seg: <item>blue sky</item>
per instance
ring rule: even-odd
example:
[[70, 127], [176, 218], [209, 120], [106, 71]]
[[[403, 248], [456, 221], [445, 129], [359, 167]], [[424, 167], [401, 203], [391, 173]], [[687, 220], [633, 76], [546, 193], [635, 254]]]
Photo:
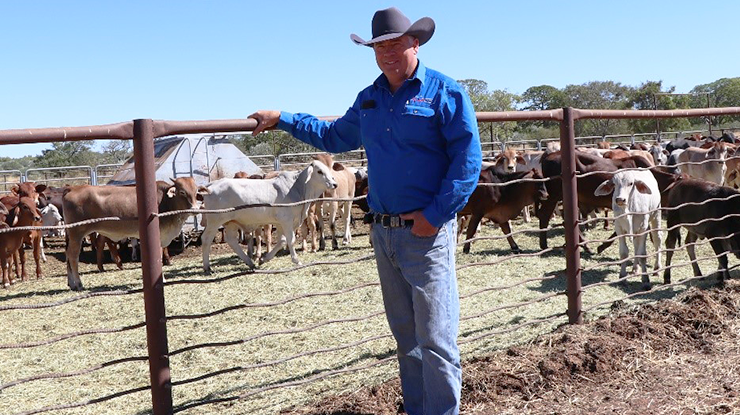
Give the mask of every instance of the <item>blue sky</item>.
[[[737, 32], [732, 19], [740, 14], [740, 2], [728, 1], [507, 1], [276, 1], [74, 1], [0, 1], [0, 21], [4, 35], [0, 37], [0, 130], [109, 124], [140, 118], [179, 120], [231, 119], [244, 117], [261, 108], [327, 115], [342, 115], [358, 93], [379, 74], [370, 49], [350, 43], [350, 32], [369, 39], [371, 17], [376, 10], [396, 5], [413, 21], [430, 15], [438, 25], [435, 35], [418, 55], [427, 65], [457, 79], [475, 78], [487, 82], [491, 90], [504, 89], [517, 94], [532, 86], [547, 84], [561, 89], [567, 85], [610, 80], [635, 87], [648, 80], [660, 80], [682, 92], [720, 78], [740, 76], [740, 57], [737, 53]], [[39, 154], [47, 145], [0, 145], [0, 156], [16, 157]]]

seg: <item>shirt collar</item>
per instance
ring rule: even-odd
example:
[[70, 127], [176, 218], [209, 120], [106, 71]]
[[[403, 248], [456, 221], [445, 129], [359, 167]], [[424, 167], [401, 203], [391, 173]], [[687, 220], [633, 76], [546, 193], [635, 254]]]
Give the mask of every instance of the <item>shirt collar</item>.
[[[424, 64], [419, 59], [418, 61], [417, 68], [413, 75], [406, 81], [412, 81], [418, 79], [423, 86], [426, 76], [426, 68]], [[382, 72], [376, 79], [373, 83], [376, 87], [381, 87], [385, 89], [390, 90], [390, 86], [388, 80]]]

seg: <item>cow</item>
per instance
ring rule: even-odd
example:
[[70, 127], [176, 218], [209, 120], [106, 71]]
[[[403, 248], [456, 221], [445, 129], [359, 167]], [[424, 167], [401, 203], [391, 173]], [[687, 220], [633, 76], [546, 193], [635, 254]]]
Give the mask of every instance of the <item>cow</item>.
[[680, 226], [686, 228], [688, 232], [685, 242], [687, 252], [691, 260], [694, 276], [702, 276], [701, 270], [696, 260], [695, 241], [708, 237], [719, 262], [718, 279], [721, 284], [729, 276], [727, 252], [732, 252], [740, 259], [740, 218], [731, 216], [740, 212], [740, 192], [731, 188], [695, 178], [682, 177], [669, 187], [666, 204], [668, 233], [666, 240], [666, 268], [664, 272], [664, 283], [669, 284], [671, 280], [671, 261], [675, 244], [680, 238]]
[[660, 267], [661, 257], [660, 247], [661, 243], [661, 216], [660, 205], [661, 197], [658, 184], [653, 174], [646, 170], [638, 171], [629, 170], [616, 172], [612, 178], [601, 183], [594, 192], [595, 196], [604, 196], [612, 194], [612, 208], [615, 218], [614, 228], [619, 238], [619, 251], [621, 264], [620, 279], [627, 277], [627, 259], [629, 252], [626, 239], [627, 235], [632, 235], [635, 255], [635, 269], [639, 263], [641, 270], [643, 289], [647, 290], [651, 287], [646, 264], [647, 251], [646, 246], [648, 229], [650, 229], [652, 240], [655, 248], [656, 258], [654, 266], [655, 271]]
[[[120, 217], [120, 221], [102, 221], [69, 228], [67, 232], [68, 240], [66, 252], [68, 286], [73, 290], [82, 290], [83, 286], [78, 273], [79, 256], [82, 242], [86, 235], [96, 232], [115, 241], [126, 237], [139, 238], [139, 232], [136, 188], [127, 186], [99, 186], [81, 185], [67, 188], [63, 194], [64, 216], [65, 223], [72, 224], [90, 219], [106, 217]], [[192, 209], [196, 204], [197, 190], [194, 179], [190, 177], [173, 179], [173, 184], [162, 181], [156, 181], [157, 191], [158, 211], [162, 213], [179, 210]], [[164, 216], [159, 219], [160, 237], [160, 244], [163, 248], [168, 246], [172, 240], [180, 234], [183, 224], [191, 213], [182, 213], [175, 215]]]
[[[544, 182], [524, 181], [509, 184], [504, 186], [477, 186], [463, 209], [457, 213], [459, 217], [470, 215], [470, 221], [467, 227], [466, 240], [473, 238], [480, 222], [485, 217], [499, 224], [507, 239], [514, 254], [522, 252], [511, 235], [509, 220], [515, 218], [524, 207], [537, 202], [547, 200], [548, 195]], [[535, 169], [525, 172], [517, 172], [506, 174], [502, 174], [496, 170], [494, 165], [482, 170], [479, 177], [479, 184], [490, 183], [500, 184], [523, 179], [542, 179], [542, 175]], [[470, 253], [470, 242], [466, 241], [463, 249], [464, 253]]]
[[[22, 247], [24, 238], [30, 231], [12, 231], [0, 234], [0, 266], [2, 273], [3, 286], [7, 289], [14, 281], [10, 275], [9, 259], [20, 251], [20, 257], [23, 270], [20, 274], [18, 261], [15, 262], [16, 272], [16, 277], [20, 276], [22, 280], [26, 280], [25, 267], [25, 255]], [[33, 198], [26, 196], [21, 197], [16, 197], [15, 203], [12, 201], [7, 202], [3, 201], [7, 211], [6, 219], [9, 223], [10, 227], [20, 227], [31, 226], [36, 222], [41, 220], [40, 213], [36, 206], [36, 202]]]
[[249, 205], [254, 206], [225, 213], [204, 214], [203, 224], [205, 228], [201, 237], [204, 273], [211, 273], [209, 257], [211, 245], [219, 228], [224, 225], [224, 234], [226, 241], [237, 254], [252, 270], [255, 266], [253, 261], [243, 250], [238, 242], [238, 231], [247, 227], [269, 224], [275, 224], [282, 239], [273, 249], [260, 259], [260, 263], [269, 262], [286, 243], [293, 263], [300, 264], [294, 248], [295, 231], [305, 219], [308, 203], [291, 206], [273, 206], [277, 204], [289, 204], [318, 198], [325, 190], [336, 188], [337, 184], [330, 169], [324, 164], [315, 159], [304, 170], [292, 172], [281, 172], [277, 178], [263, 180], [219, 179], [199, 189], [206, 209], [221, 209]]
[[[340, 163], [334, 161], [329, 153], [316, 155], [316, 159], [320, 161], [331, 169], [333, 176], [337, 184], [337, 188], [326, 190], [323, 195], [325, 198], [338, 199], [336, 198], [349, 199], [355, 198], [356, 183], [356, 175]], [[325, 231], [324, 211], [327, 206], [329, 207], [329, 222], [332, 240], [332, 249], [338, 249], [338, 244], [336, 236], [336, 219], [340, 201], [327, 201], [320, 204], [317, 213], [319, 225], [319, 249], [322, 251], [325, 247], [324, 235]], [[351, 234], [350, 229], [352, 200], [341, 202], [342, 222], [342, 226], [344, 234], [342, 244], [347, 245], [351, 244]], [[315, 240], [315, 230], [313, 239]]]
[[[48, 203], [47, 206], [41, 209], [42, 221], [43, 226], [58, 226], [64, 224], [63, 218], [54, 204]], [[62, 237], [66, 235], [64, 229], [55, 229], [53, 230], [47, 230], [43, 231], [43, 236], [49, 236]]]
[[677, 163], [688, 163], [680, 165], [680, 170], [695, 178], [703, 179], [720, 185], [724, 185], [725, 175], [727, 168], [724, 161], [726, 159], [728, 150], [727, 143], [721, 142], [714, 142], [710, 148], [703, 148], [689, 147], [677, 156]]

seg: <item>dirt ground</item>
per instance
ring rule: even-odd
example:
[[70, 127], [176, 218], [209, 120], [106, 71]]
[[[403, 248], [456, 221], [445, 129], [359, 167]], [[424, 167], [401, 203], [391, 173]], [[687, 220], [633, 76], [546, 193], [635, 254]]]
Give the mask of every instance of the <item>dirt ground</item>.
[[[706, 290], [692, 288], [677, 299], [628, 309], [615, 306], [610, 316], [578, 326], [566, 326], [528, 345], [514, 347], [487, 357], [463, 362], [463, 387], [461, 412], [467, 414], [640, 414], [740, 414], [740, 374], [738, 370], [740, 322], [740, 283], [731, 280], [725, 287]], [[352, 393], [324, 400], [309, 408], [298, 408], [287, 411], [283, 415], [358, 415], [403, 413], [399, 382], [395, 380], [378, 386], [370, 386]]]
[[[730, 280], [725, 286], [708, 289], [692, 288], [675, 299], [647, 305], [627, 307], [616, 304], [609, 316], [577, 326], [565, 326], [529, 344], [514, 347], [486, 357], [463, 362], [462, 414], [640, 414], [740, 414], [740, 281]], [[307, 408], [294, 408], [282, 415], [385, 415], [403, 413], [399, 381], [395, 380], [384, 384], [365, 387], [352, 393], [325, 399]], [[55, 275], [64, 273], [63, 242], [50, 241], [49, 260], [44, 271]], [[179, 256], [200, 255], [200, 246], [190, 246], [183, 252], [172, 252]], [[80, 262], [95, 263], [95, 255], [86, 246]], [[216, 244], [213, 251], [230, 249], [224, 244]], [[114, 265], [108, 262], [105, 269], [113, 269]]]

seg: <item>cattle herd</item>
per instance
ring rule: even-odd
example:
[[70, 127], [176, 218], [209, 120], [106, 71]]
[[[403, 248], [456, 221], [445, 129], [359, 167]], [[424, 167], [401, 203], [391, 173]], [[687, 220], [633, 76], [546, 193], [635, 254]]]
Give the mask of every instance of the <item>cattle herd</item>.
[[[740, 257], [740, 154], [734, 155], [740, 143], [731, 132], [719, 138], [696, 136], [660, 143], [616, 147], [603, 141], [595, 147], [576, 147], [577, 199], [582, 220], [600, 210], [611, 210], [614, 217], [614, 239], [619, 240], [620, 278], [628, 278], [627, 261], [631, 239], [635, 257], [632, 272], [641, 277], [645, 289], [651, 288], [647, 267], [647, 236], [654, 246], [654, 271], [661, 267], [661, 252], [665, 252], [664, 283], [670, 283], [672, 256], [682, 228], [687, 231], [686, 247], [695, 275], [701, 275], [693, 242], [707, 237], [719, 261], [719, 280], [729, 277], [727, 253]], [[358, 196], [366, 196], [369, 184], [366, 169], [347, 167], [323, 153], [298, 171], [273, 172], [265, 176], [249, 176], [240, 172], [233, 178], [221, 178], [199, 188], [191, 177], [156, 182], [159, 213], [174, 212], [160, 217], [160, 238], [164, 264], [169, 263], [168, 245], [178, 236], [193, 209], [201, 209], [203, 230], [201, 235], [203, 272], [210, 273], [210, 249], [218, 234], [251, 269], [269, 260], [286, 246], [294, 263], [301, 264], [295, 249], [299, 235], [304, 253], [324, 249], [327, 218], [333, 249], [338, 249], [337, 228], [341, 227], [342, 245], [351, 244], [350, 212], [353, 203], [367, 213], [367, 202]], [[68, 285], [73, 290], [83, 289], [78, 270], [79, 255], [87, 237], [97, 249], [98, 269], [103, 270], [102, 248], [107, 245], [118, 268], [122, 267], [116, 244], [139, 238], [135, 187], [79, 185], [60, 188], [27, 182], [18, 184], [0, 202], [0, 256], [3, 284], [7, 289], [17, 279], [26, 280], [24, 245], [33, 248], [37, 279], [42, 277], [41, 263], [45, 261], [43, 236], [65, 236]], [[531, 206], [539, 222], [540, 248], [548, 249], [548, 225], [563, 197], [561, 174], [561, 151], [554, 145], [543, 151], [507, 149], [484, 159], [477, 189], [459, 215], [460, 233], [465, 233], [464, 253], [469, 253], [472, 241], [484, 218], [500, 226], [509, 243], [512, 253], [519, 253], [509, 222], [521, 214], [529, 222]], [[41, 230], [14, 227], [53, 226], [67, 223], [66, 229]], [[667, 237], [663, 238], [661, 219], [667, 220]], [[597, 248], [600, 254], [611, 242], [607, 241]], [[272, 244], [274, 231], [278, 243]]]

